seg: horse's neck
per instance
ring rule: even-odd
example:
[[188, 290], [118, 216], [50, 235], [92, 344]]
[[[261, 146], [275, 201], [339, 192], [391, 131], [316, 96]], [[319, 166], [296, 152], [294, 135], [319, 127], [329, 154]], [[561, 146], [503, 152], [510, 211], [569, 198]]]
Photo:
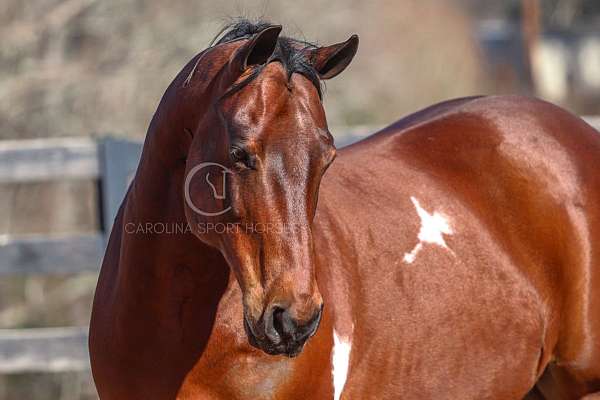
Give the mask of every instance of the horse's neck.
[[215, 94], [214, 78], [219, 76], [220, 67], [214, 61], [212, 70], [203, 70], [195, 75], [191, 73], [201, 55], [197, 55], [179, 74], [166, 91], [150, 125], [139, 166], [122, 211], [120, 224], [121, 234], [116, 240], [114, 253], [119, 254], [110, 263], [117, 265], [118, 277], [114, 279], [120, 288], [132, 301], [158, 302], [162, 299], [165, 306], [170, 307], [169, 298], [197, 297], [199, 293], [214, 294], [228, 277], [229, 269], [221, 254], [195, 237], [188, 228], [184, 210], [183, 190], [186, 158], [191, 142], [193, 133]]
[[[205, 282], [205, 285], [211, 285], [209, 277], [228, 268], [219, 252], [205, 244], [192, 234], [185, 217], [183, 193], [185, 161], [176, 150], [177, 143], [168, 143], [177, 134], [185, 134], [185, 132], [152, 132], [153, 137], [148, 138], [139, 167], [125, 202], [121, 218], [122, 235], [120, 239], [121, 254], [119, 258], [120, 284], [129, 289], [133, 286], [157, 292], [172, 291], [175, 296], [182, 286], [192, 282]], [[175, 276], [183, 277], [181, 271], [185, 271], [186, 279], [190, 282], [186, 283]]]
[[[135, 198], [146, 197], [143, 202], [158, 202], [162, 201], [167, 189], [176, 190], [180, 196], [183, 192], [183, 176], [185, 168], [185, 163], [194, 134], [209, 134], [196, 132], [198, 125], [212, 105], [212, 99], [217, 97], [229, 80], [221, 65], [209, 58], [215, 54], [204, 52], [199, 54], [187, 64], [169, 86], [162, 98], [149, 126], [142, 156], [133, 189]], [[199, 72], [201, 60], [211, 61], [213, 69]], [[178, 216], [183, 219], [183, 208]], [[199, 78], [193, 79], [195, 71]]]

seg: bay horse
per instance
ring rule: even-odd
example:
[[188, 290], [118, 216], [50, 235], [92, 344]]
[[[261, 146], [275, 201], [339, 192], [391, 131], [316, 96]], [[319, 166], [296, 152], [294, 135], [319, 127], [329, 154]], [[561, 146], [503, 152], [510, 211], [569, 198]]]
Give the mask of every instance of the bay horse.
[[191, 60], [168, 87], [150, 124], [138, 170], [115, 220], [96, 291], [90, 328], [90, 352], [93, 376], [101, 399], [572, 399], [598, 397], [600, 383], [600, 136], [588, 124], [558, 107], [539, 100], [512, 96], [472, 97], [446, 101], [406, 117], [357, 144], [336, 151], [321, 102], [321, 81], [342, 73], [358, 50], [358, 36], [324, 47], [280, 36], [281, 26], [242, 20], [230, 26], [214, 44]]

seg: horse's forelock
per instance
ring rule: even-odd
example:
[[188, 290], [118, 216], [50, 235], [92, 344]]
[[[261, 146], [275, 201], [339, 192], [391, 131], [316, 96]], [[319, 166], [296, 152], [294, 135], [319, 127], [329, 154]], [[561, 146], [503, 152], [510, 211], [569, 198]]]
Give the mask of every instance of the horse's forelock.
[[[294, 72], [306, 77], [316, 88], [321, 99], [322, 95], [322, 84], [318, 74], [307, 55], [307, 50], [317, 48], [316, 44], [311, 43], [306, 41], [288, 37], [280, 36], [277, 41], [277, 45], [267, 64], [271, 62], [277, 61], [281, 63], [287, 73], [289, 80]], [[246, 19], [239, 19], [225, 27], [214, 37], [212, 47], [229, 42], [249, 38], [254, 35], [273, 25], [273, 24], [267, 21], [262, 21], [252, 22]], [[237, 84], [228, 91], [228, 95], [240, 89], [254, 79], [260, 74], [262, 67], [259, 67], [255, 72], [249, 75], [247, 79]]]

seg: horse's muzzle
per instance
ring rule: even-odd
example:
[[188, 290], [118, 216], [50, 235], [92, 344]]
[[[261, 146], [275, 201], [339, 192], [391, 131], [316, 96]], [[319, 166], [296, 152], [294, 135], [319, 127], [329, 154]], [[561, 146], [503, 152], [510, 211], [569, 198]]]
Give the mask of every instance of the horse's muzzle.
[[244, 318], [244, 326], [251, 345], [262, 350], [268, 354], [273, 355], [284, 354], [290, 357], [295, 357], [301, 352], [307, 340], [315, 334], [318, 328], [321, 319], [323, 306], [321, 305], [308, 321], [304, 322], [299, 321], [293, 318], [288, 309], [277, 306], [269, 307], [265, 312], [259, 322], [254, 326], [248, 320], [248, 318]]

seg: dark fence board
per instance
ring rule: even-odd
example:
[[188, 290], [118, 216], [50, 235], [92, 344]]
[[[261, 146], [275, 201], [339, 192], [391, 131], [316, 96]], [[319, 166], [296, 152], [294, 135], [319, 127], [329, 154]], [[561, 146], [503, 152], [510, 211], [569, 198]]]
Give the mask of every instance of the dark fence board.
[[103, 227], [107, 234], [107, 238], [112, 228], [112, 224], [129, 186], [135, 175], [141, 154], [142, 148], [142, 143], [128, 140], [120, 139], [107, 138], [103, 140], [100, 153], [100, 164], [102, 178], [101, 185], [101, 192]]

